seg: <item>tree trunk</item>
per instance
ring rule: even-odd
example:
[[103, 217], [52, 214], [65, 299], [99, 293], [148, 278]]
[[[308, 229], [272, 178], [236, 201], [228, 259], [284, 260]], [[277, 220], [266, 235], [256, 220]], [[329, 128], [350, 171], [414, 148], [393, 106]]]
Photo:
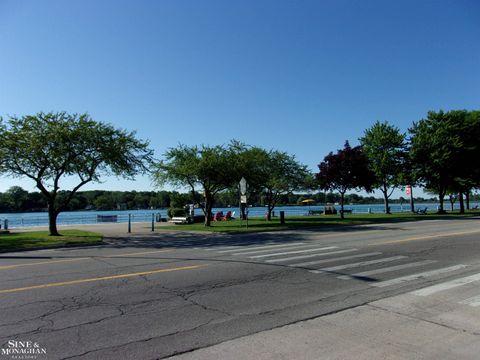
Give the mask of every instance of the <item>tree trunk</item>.
[[341, 209], [340, 211], [341, 219], [344, 219], [344, 193], [342, 192], [340, 193], [341, 197], [340, 199], [341, 201]]
[[438, 213], [445, 213], [444, 208], [444, 201], [445, 191], [441, 191], [440, 193], [439, 191], [439, 206]]
[[60, 235], [57, 229], [57, 217], [59, 213], [56, 209], [55, 210], [54, 204], [49, 203], [48, 205], [49, 225], [49, 235], [52, 236], [60, 236]]
[[275, 206], [273, 204], [269, 204], [267, 208], [268, 209], [267, 216], [267, 221], [271, 221], [272, 215], [273, 210]]
[[466, 210], [470, 210], [470, 190], [467, 190], [465, 193], [465, 198]]
[[451, 206], [451, 211], [455, 210], [454, 209], [454, 202], [453, 197], [450, 193], [449, 197], [449, 201]]
[[208, 227], [211, 226], [212, 211], [213, 201], [213, 200], [209, 193], [206, 192], [205, 195], [205, 221], [204, 225]]
[[384, 185], [382, 190], [381, 190], [384, 196], [384, 202], [385, 210], [385, 214], [390, 214], [389, 200], [388, 197], [388, 190], [386, 186]]
[[464, 201], [463, 197], [463, 193], [461, 192], [460, 191], [459, 196], [460, 213], [460, 214], [464, 214], [465, 212]]

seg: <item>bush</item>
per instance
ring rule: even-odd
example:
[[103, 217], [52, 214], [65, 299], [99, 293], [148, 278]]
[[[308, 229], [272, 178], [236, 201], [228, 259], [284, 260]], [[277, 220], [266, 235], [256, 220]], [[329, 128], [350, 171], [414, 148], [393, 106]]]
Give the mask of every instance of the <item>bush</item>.
[[178, 217], [185, 217], [188, 215], [185, 209], [181, 208], [169, 208], [167, 212], [169, 218]]

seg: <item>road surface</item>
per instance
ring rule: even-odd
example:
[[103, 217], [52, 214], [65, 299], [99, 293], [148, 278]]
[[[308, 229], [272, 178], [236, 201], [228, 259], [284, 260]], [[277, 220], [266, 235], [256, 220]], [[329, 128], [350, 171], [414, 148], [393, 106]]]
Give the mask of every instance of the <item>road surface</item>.
[[[239, 235], [168, 233], [163, 232], [110, 236], [102, 246], [0, 254], [0, 349], [12, 349], [12, 340], [31, 341], [46, 352], [37, 359], [158, 359], [176, 355], [184, 359], [217, 358], [274, 358], [301, 345], [303, 349], [315, 349], [315, 340], [332, 340], [322, 345], [341, 358], [346, 356], [348, 341], [365, 328], [365, 332], [384, 326], [383, 335], [388, 336], [390, 314], [399, 314], [460, 332], [467, 351], [456, 358], [468, 358], [476, 348], [468, 347], [469, 335], [477, 342], [480, 331], [480, 218], [470, 218], [359, 226], [337, 229], [319, 229]], [[324, 338], [318, 334], [319, 325], [307, 333], [316, 335], [304, 344], [297, 336], [299, 328], [314, 326], [316, 320], [325, 327]], [[424, 328], [404, 325], [411, 336]], [[327, 319], [336, 319], [333, 323], [344, 325], [334, 331]], [[385, 354], [379, 351], [363, 358], [382, 358]], [[404, 344], [406, 355], [412, 340], [406, 338]], [[285, 339], [290, 333], [292, 341], [281, 344], [278, 339]], [[262, 351], [249, 353], [255, 344]], [[306, 351], [303, 358], [314, 358]], [[459, 344], [450, 342], [449, 349]]]

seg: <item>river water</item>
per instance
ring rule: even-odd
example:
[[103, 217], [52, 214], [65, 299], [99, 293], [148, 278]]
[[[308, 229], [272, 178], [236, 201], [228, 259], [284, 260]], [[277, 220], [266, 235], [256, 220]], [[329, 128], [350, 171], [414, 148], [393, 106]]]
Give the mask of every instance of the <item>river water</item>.
[[[75, 224], [93, 224], [107, 221], [124, 222], [128, 222], [129, 218], [134, 222], [148, 222], [152, 221], [152, 216], [155, 220], [159, 215], [163, 218], [167, 218], [167, 209], [157, 209], [153, 210], [97, 211], [86, 211], [64, 212], [60, 213], [58, 217], [58, 225]], [[9, 228], [16, 228], [48, 225], [48, 213], [44, 212], [32, 212], [30, 213], [0, 213], [0, 221], [3, 228], [7, 219]], [[310, 210], [319, 211], [323, 210], [323, 206], [313, 206], [291, 206], [277, 207], [273, 210], [278, 215], [280, 211], [284, 211], [286, 216], [299, 216], [308, 215]], [[384, 213], [384, 208], [382, 204], [368, 204], [364, 205], [345, 205], [345, 209], [352, 210], [352, 213]], [[248, 209], [249, 211], [249, 217], [264, 217], [266, 212], [266, 207], [252, 207]], [[408, 212], [411, 206], [407, 203], [402, 205], [398, 204], [391, 204], [391, 212]], [[438, 204], [433, 203], [417, 204], [416, 209], [422, 209], [426, 207], [429, 211], [436, 211]], [[217, 208], [213, 209], [214, 213], [218, 211], [233, 211], [238, 216], [239, 212], [238, 208]], [[202, 214], [201, 209], [196, 209], [195, 214]], [[470, 206], [479, 205], [476, 203]], [[338, 210], [340, 206], [335, 206]], [[449, 209], [449, 205], [444, 208]]]

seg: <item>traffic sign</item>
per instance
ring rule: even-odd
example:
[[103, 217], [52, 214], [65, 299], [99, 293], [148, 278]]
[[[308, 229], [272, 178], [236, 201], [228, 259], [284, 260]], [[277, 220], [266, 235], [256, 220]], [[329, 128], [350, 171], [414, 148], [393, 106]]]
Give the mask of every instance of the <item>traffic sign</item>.
[[241, 195], [246, 195], [247, 187], [247, 183], [245, 178], [243, 176], [242, 179], [241, 179], [239, 184], [240, 186], [240, 191]]

